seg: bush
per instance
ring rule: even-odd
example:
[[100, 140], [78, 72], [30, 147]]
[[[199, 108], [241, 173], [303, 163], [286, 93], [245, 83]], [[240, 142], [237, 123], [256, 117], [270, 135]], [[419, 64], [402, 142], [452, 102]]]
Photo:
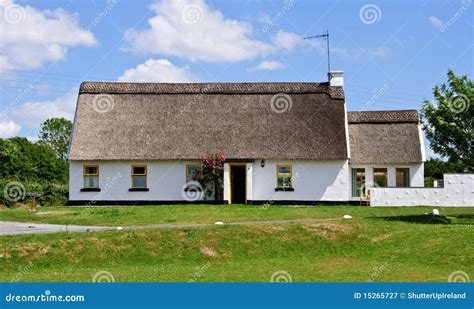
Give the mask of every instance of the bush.
[[424, 187], [433, 187], [434, 185], [434, 180], [436, 180], [432, 177], [424, 177]]
[[31, 203], [31, 197], [27, 195], [30, 192], [35, 192], [40, 194], [41, 196], [36, 198], [37, 205], [45, 206], [56, 205], [58, 206], [65, 205], [68, 199], [68, 186], [65, 184], [59, 184], [48, 182], [41, 183], [37, 182], [27, 182], [8, 179], [0, 179], [0, 204], [3, 204], [7, 206], [13, 206], [18, 203]]

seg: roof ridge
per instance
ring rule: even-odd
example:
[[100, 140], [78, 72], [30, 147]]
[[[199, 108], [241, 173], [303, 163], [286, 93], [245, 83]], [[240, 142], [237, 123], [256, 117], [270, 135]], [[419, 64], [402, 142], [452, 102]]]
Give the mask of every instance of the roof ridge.
[[91, 93], [95, 94], [99, 93], [118, 94], [260, 94], [283, 93], [327, 93], [331, 98], [344, 99], [344, 93], [342, 89], [332, 87], [326, 82], [322, 83], [312, 82], [256, 82], [234, 83], [225, 82], [209, 83], [142, 83], [120, 82], [81, 82], [79, 93]]
[[412, 123], [419, 123], [419, 118], [418, 111], [414, 109], [410, 109], [408, 110], [387, 110], [367, 111], [363, 111], [347, 112], [348, 123]]

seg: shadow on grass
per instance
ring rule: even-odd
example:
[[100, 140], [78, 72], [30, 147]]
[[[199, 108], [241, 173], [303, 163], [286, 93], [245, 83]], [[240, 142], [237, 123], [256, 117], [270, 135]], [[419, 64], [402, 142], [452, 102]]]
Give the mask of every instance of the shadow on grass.
[[457, 214], [448, 216], [438, 215], [440, 216], [435, 216], [431, 214], [422, 214], [420, 215], [414, 215], [394, 216], [376, 217], [377, 219], [381, 219], [387, 221], [395, 221], [411, 223], [424, 224], [459, 224], [474, 225], [474, 214]]

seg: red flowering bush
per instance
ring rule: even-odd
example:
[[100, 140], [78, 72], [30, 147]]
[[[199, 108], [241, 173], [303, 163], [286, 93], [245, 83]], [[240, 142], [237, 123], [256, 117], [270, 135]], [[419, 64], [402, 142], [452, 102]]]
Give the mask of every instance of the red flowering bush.
[[[200, 175], [196, 175], [195, 178], [203, 187], [208, 189], [208, 191], [211, 186], [213, 188], [213, 192], [215, 192], [215, 199], [220, 201], [223, 197], [223, 176], [224, 164], [225, 158], [222, 151], [219, 151], [211, 155], [206, 156], [202, 158], [203, 162], [202, 171]], [[212, 192], [208, 192], [208, 196], [212, 194]]]

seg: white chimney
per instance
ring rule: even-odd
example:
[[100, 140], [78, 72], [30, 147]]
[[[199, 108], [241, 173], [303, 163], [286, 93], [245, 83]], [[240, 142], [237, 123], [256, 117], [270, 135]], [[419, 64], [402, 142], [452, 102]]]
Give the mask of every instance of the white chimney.
[[328, 77], [330, 86], [335, 87], [343, 87], [344, 85], [344, 71], [338, 70], [334, 70], [336, 71], [331, 71], [328, 73]]

